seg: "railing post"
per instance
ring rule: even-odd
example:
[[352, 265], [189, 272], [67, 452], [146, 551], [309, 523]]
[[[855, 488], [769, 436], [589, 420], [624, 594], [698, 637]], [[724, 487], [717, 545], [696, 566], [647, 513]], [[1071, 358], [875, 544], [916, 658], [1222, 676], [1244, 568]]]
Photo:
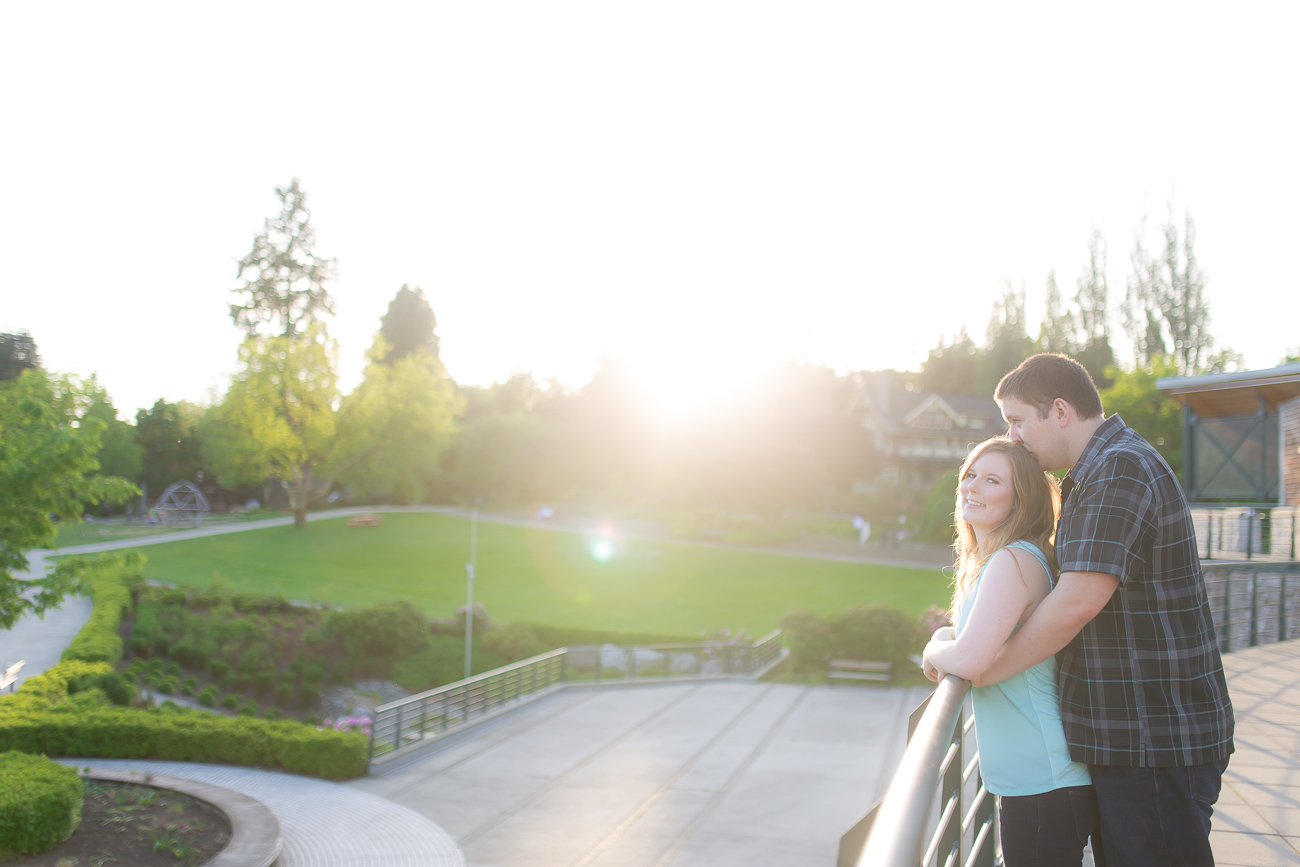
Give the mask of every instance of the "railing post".
[[1253, 556], [1253, 532], [1255, 512], [1252, 508], [1247, 513], [1247, 521], [1246, 560], [1251, 560]]
[[1213, 511], [1207, 511], [1207, 555], [1205, 559], [1209, 560], [1213, 560], [1213, 521], [1214, 515]]
[[1223, 634], [1221, 638], [1221, 653], [1225, 654], [1231, 651], [1231, 571], [1227, 571], [1224, 576]]
[[1287, 587], [1288, 570], [1283, 570], [1280, 574], [1279, 607], [1278, 632], [1277, 641], [1281, 642], [1287, 640]]
[[1258, 587], [1259, 571], [1257, 570], [1252, 573], [1251, 580], [1251, 601], [1250, 624], [1249, 646], [1252, 647], [1258, 646]]
[[1292, 512], [1291, 531], [1290, 561], [1296, 560], [1297, 515], [1295, 511]]
[[396, 725], [394, 737], [394, 750], [399, 749], [402, 745], [401, 739], [402, 735], [403, 713], [403, 706], [397, 707], [396, 721]]
[[[957, 805], [942, 835], [938, 850], [937, 864], [943, 865], [949, 861], [950, 853], [955, 851], [959, 852], [963, 833], [962, 821], [964, 817], [964, 793], [963, 772], [965, 765], [964, 747], [965, 733], [965, 699], [963, 699], [951, 743], [956, 746], [956, 755], [945, 770], [940, 791], [940, 808], [950, 797]], [[959, 856], [954, 862], [960, 864], [961, 860]]]

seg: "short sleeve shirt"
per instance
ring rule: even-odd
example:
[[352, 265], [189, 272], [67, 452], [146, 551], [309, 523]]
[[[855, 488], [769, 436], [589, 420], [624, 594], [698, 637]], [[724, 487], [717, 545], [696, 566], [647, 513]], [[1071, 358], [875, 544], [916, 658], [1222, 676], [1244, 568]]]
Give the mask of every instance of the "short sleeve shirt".
[[1187, 766], [1222, 761], [1233, 751], [1233, 715], [1205, 587], [1188, 504], [1175, 475], [1158, 452], [1115, 415], [1103, 422], [1062, 484], [1064, 502], [1054, 545], [1061, 572], [1097, 572], [1117, 576], [1120, 584], [1108, 604], [1058, 656], [1062, 720], [1072, 759], [1089, 764], [1137, 767]]

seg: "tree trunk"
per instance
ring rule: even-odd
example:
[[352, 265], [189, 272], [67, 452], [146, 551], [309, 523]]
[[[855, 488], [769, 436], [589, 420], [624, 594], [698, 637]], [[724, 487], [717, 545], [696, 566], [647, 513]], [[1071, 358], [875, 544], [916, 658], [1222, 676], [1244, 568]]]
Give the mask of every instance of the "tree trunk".
[[305, 505], [300, 505], [294, 509], [294, 527], [297, 529], [305, 529], [307, 521], [306, 520], [306, 509]]

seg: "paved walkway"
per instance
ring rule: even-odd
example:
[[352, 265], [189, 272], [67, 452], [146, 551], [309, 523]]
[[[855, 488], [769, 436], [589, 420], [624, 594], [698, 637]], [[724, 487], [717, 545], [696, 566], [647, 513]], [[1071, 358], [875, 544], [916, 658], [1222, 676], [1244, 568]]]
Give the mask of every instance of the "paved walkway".
[[347, 785], [388, 798], [437, 822], [455, 838], [471, 867], [746, 867], [834, 864], [840, 837], [864, 815], [883, 792], [905, 746], [908, 713], [928, 694], [928, 688], [814, 687], [786, 684], [714, 683], [564, 691], [493, 730], [445, 750], [419, 764]]
[[1236, 717], [1235, 751], [1225, 775], [1224, 787], [1212, 821], [1212, 843], [1219, 866], [1273, 867], [1300, 864], [1300, 639], [1233, 652], [1223, 657]]
[[268, 806], [280, 821], [284, 845], [276, 867], [464, 867], [465, 861], [455, 841], [435, 823], [409, 809], [351, 787], [304, 777], [240, 768], [165, 761], [78, 759], [66, 763], [100, 769], [133, 770], [206, 782], [248, 795]]

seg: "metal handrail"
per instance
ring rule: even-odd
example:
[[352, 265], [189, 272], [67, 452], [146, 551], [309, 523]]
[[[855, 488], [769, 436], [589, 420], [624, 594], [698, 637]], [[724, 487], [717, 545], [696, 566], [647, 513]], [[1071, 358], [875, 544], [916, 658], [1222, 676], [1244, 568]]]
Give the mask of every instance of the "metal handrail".
[[[960, 748], [955, 749], [954, 739], [969, 683], [949, 674], [939, 683], [915, 730], [884, 798], [875, 810], [870, 832], [865, 845], [854, 863], [860, 867], [911, 867], [922, 864], [927, 841], [926, 822], [935, 795], [937, 782], [956, 760], [960, 771]], [[964, 787], [959, 784], [956, 792], [948, 793], [944, 813], [946, 818], [960, 812], [960, 790]], [[942, 820], [926, 860], [933, 858], [941, 844], [945, 824]]]
[[[780, 628], [751, 644], [726, 644], [711, 642], [614, 647], [604, 646], [561, 648], [456, 682], [448, 684], [376, 707], [370, 735], [370, 758], [418, 746], [468, 722], [488, 716], [522, 700], [538, 696], [566, 681], [594, 684], [663, 677], [725, 677], [756, 674], [780, 658], [783, 653]], [[649, 671], [638, 669], [638, 655], [663, 655]], [[604, 674], [609, 656], [621, 676], [609, 679]], [[673, 656], [685, 657], [686, 667], [673, 669]], [[594, 676], [581, 676], [586, 671], [594, 671]]]

